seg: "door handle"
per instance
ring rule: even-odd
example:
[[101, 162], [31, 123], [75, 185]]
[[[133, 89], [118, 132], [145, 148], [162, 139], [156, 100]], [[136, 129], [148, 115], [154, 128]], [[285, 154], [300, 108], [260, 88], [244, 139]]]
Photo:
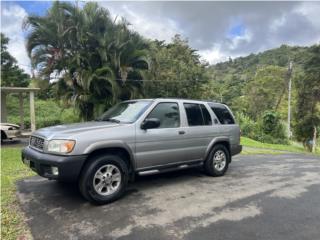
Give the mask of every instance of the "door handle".
[[180, 136], [181, 135], [185, 134], [185, 131], [180, 131], [178, 132]]

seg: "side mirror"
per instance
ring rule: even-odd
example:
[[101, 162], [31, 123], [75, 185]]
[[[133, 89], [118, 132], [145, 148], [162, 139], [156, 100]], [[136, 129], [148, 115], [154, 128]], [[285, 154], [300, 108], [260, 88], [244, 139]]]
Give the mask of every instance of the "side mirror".
[[160, 125], [160, 120], [156, 118], [148, 118], [144, 120], [141, 125], [141, 129], [147, 130], [148, 129], [158, 128]]

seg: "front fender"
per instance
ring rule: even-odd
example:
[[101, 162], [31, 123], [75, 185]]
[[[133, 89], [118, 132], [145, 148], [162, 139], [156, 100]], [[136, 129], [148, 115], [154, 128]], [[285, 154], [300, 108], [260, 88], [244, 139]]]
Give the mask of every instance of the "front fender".
[[129, 159], [131, 163], [135, 170], [135, 161], [133, 152], [131, 148], [128, 144], [123, 141], [119, 140], [109, 140], [107, 141], [102, 141], [96, 142], [91, 144], [85, 149], [84, 154], [89, 154], [96, 150], [104, 149], [109, 148], [120, 148], [125, 149], [128, 153], [130, 157], [130, 159]]

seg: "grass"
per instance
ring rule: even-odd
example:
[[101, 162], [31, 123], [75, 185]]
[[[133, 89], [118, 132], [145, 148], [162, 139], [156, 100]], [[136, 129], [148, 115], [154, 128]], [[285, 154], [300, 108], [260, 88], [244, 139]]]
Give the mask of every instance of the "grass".
[[264, 154], [268, 154], [275, 155], [282, 154], [285, 152], [269, 149], [262, 149], [248, 148], [244, 148], [241, 152], [241, 154], [245, 155]]
[[21, 158], [21, 148], [2, 148], [1, 151], [1, 239], [13, 240], [18, 239], [29, 239], [30, 235], [24, 221], [24, 217], [19, 207], [19, 204], [16, 195], [16, 181], [25, 177], [34, 175], [34, 173], [22, 164]]
[[[257, 148], [262, 151], [264, 149], [274, 150], [291, 152], [302, 153], [311, 153], [307, 151], [306, 151], [303, 146], [297, 143], [293, 142], [289, 145], [275, 144], [265, 143], [259, 142], [249, 138], [245, 137], [241, 137], [241, 144], [244, 146], [252, 148]], [[320, 150], [318, 146], [316, 153], [318, 155], [320, 154]], [[255, 150], [251, 149], [247, 151], [253, 151]]]
[[305, 150], [302, 146], [296, 145], [289, 145], [275, 144], [265, 143], [259, 142], [249, 138], [245, 137], [241, 137], [241, 144], [248, 147], [261, 148], [277, 150], [295, 152], [305, 152]]

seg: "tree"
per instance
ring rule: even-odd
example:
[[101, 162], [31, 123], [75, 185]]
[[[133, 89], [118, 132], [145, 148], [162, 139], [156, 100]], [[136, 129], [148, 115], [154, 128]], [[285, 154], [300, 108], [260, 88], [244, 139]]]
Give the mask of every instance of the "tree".
[[18, 67], [16, 59], [8, 52], [7, 46], [9, 42], [9, 38], [7, 38], [2, 32], [1, 34], [1, 86], [14, 87], [26, 87], [28, 86], [30, 81], [30, 77], [28, 74], [24, 73], [24, 71]]
[[320, 45], [315, 45], [310, 48], [309, 55], [309, 60], [305, 62], [304, 69], [304, 77], [300, 79], [297, 83], [298, 98], [297, 101], [295, 115], [296, 122], [295, 127], [295, 135], [299, 141], [303, 142], [304, 146], [310, 150], [315, 149], [316, 140], [320, 132], [316, 130], [320, 127]]
[[151, 67], [147, 78], [153, 80], [152, 82], [146, 82], [145, 85], [146, 90], [144, 94], [148, 97], [170, 97], [193, 98], [202, 98], [200, 88], [203, 83], [207, 82], [208, 78], [205, 71], [206, 65], [200, 62], [200, 57], [196, 52], [196, 51], [189, 46], [187, 40], [182, 39], [180, 35], [176, 35], [172, 40], [172, 43], [166, 44], [161, 41], [151, 41], [150, 46], [150, 57]]
[[273, 110], [277, 111], [277, 109], [282, 99], [282, 97], [286, 91], [288, 78], [286, 76], [287, 69], [282, 67], [274, 66], [266, 66], [257, 70], [254, 78], [247, 85], [245, 90], [248, 113], [253, 119], [257, 119], [264, 112], [268, 110]]
[[83, 119], [88, 121], [111, 105], [120, 100], [129, 99], [136, 96], [141, 92], [142, 84], [134, 80], [143, 78], [143, 71], [148, 70], [147, 54], [144, 49], [146, 44], [142, 37], [128, 28], [128, 23], [123, 19], [116, 21], [112, 19], [109, 12], [95, 3], [86, 3], [82, 9], [71, 3], [55, 1], [45, 16], [29, 16], [23, 26], [31, 31], [27, 38], [27, 49], [33, 65], [40, 73], [41, 78], [48, 81], [53, 74], [58, 76], [57, 92], [59, 97], [74, 103]]

